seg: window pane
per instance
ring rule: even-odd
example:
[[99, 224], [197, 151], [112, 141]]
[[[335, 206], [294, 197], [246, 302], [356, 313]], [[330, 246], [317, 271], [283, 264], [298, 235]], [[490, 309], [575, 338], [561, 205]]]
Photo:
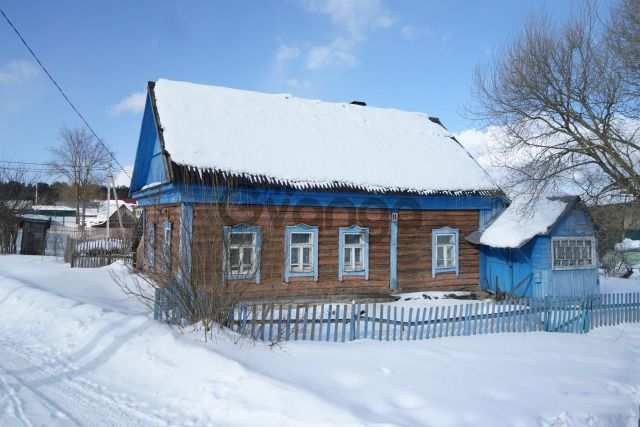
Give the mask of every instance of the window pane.
[[231, 245], [237, 246], [244, 245], [253, 245], [254, 233], [230, 233], [229, 240]]
[[291, 251], [291, 266], [294, 266], [299, 264], [299, 248], [292, 248]]
[[362, 236], [361, 234], [345, 234], [345, 244], [350, 245], [357, 245], [361, 244]]
[[244, 248], [243, 250], [242, 263], [246, 265], [251, 265], [253, 261], [253, 248]]
[[231, 248], [229, 252], [229, 262], [232, 268], [235, 266], [239, 266], [240, 262], [240, 253], [239, 249], [235, 249]]
[[437, 267], [444, 267], [444, 247], [442, 246], [438, 246], [437, 249]]
[[454, 263], [453, 262], [453, 252], [454, 250], [453, 246], [446, 246], [445, 249], [445, 266], [448, 267], [452, 267]]
[[304, 247], [303, 250], [303, 264], [306, 265], [310, 265], [311, 263], [310, 259], [311, 253], [311, 249], [307, 247]]
[[294, 244], [306, 244], [311, 243], [311, 233], [292, 233], [291, 236], [291, 243]]
[[439, 235], [435, 238], [437, 239], [436, 241], [438, 245], [445, 244], [453, 244], [454, 237], [451, 235]]
[[354, 269], [355, 271], [359, 271], [363, 270], [362, 255], [362, 249], [358, 247], [359, 248], [354, 248]]
[[345, 265], [350, 266], [351, 264], [351, 248], [345, 248], [344, 253], [344, 261]]

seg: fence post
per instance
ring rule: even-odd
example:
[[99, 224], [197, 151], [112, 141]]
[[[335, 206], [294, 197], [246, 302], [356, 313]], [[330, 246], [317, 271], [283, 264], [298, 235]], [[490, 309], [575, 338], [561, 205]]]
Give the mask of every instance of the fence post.
[[[328, 308], [327, 331], [326, 329], [325, 339], [326, 341], [330, 341], [331, 318], [332, 316], [332, 305], [330, 304]], [[325, 324], [324, 323], [324, 316], [321, 312], [321, 318], [323, 319], [321, 325]]]
[[[366, 303], [364, 309], [364, 339], [368, 338], [368, 331], [369, 311], [369, 307], [368, 303]], [[373, 305], [374, 311], [375, 313], [375, 302]], [[361, 312], [357, 313], [360, 317]]]
[[356, 313], [356, 305], [352, 303], [351, 306], [351, 313], [350, 336], [349, 340], [352, 341], [356, 339], [356, 323], [355, 319]]
[[339, 330], [338, 332], [340, 313], [340, 305], [336, 303], [336, 311], [334, 325], [334, 343], [338, 341]]

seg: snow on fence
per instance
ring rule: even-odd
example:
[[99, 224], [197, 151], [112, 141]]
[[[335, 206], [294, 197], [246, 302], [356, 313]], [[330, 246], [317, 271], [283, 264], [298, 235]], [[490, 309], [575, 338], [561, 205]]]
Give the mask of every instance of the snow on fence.
[[[399, 307], [394, 304], [333, 304], [279, 305], [271, 304], [239, 305], [234, 308], [226, 326], [242, 335], [266, 342], [297, 340], [344, 342], [362, 339], [386, 341], [420, 340], [454, 336], [463, 336], [518, 332], [546, 331], [551, 332], [586, 333], [595, 328], [633, 322], [640, 322], [640, 293], [620, 293], [591, 295], [582, 297], [549, 297], [542, 299], [524, 299], [500, 301], [489, 301], [442, 306], [416, 307]], [[173, 310], [164, 310], [160, 307], [157, 318], [176, 323], [181, 317]]]
[[86, 239], [74, 239], [69, 237], [67, 243], [65, 253], [65, 261], [70, 263], [72, 268], [92, 268], [105, 266], [117, 261], [121, 261], [128, 263], [132, 263], [132, 252], [127, 240], [112, 238]]

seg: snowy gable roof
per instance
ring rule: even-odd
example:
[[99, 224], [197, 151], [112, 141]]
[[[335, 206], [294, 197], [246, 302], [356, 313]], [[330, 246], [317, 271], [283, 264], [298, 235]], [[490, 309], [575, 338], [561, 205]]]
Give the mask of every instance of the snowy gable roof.
[[500, 191], [486, 173], [450, 133], [423, 114], [340, 103], [332, 103], [298, 98], [282, 94], [268, 94], [161, 79], [150, 86], [165, 149], [169, 153], [171, 161], [179, 165], [197, 168], [200, 176], [203, 170], [257, 177], [257, 182], [270, 181], [305, 189], [345, 185], [370, 191], [414, 191], [420, 193], [470, 191]]
[[515, 201], [490, 224], [481, 234], [479, 243], [488, 246], [499, 248], [519, 248], [525, 244], [537, 235], [548, 233], [553, 225], [558, 221], [565, 211], [577, 201], [577, 197], [549, 197], [540, 199], [530, 204], [521, 199]]

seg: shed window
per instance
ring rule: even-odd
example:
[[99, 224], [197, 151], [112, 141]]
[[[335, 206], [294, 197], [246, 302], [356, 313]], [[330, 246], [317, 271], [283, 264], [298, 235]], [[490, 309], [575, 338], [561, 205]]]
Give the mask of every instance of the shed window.
[[593, 268], [595, 265], [595, 239], [591, 237], [584, 238], [582, 237], [571, 237], [567, 238], [563, 237], [552, 237], [553, 255], [553, 269], [566, 269]]
[[458, 258], [458, 230], [452, 228], [447, 227], [439, 229], [432, 230], [432, 276], [435, 277], [437, 273], [448, 272], [455, 272], [457, 275], [459, 271]]
[[317, 257], [318, 231], [317, 227], [301, 225], [295, 226], [287, 226], [285, 230], [286, 261], [285, 272], [285, 282], [289, 277], [304, 276], [311, 276], [317, 279]]
[[225, 279], [255, 279], [259, 283], [260, 245], [260, 229], [256, 226], [251, 226], [240, 225], [232, 227], [225, 227]]
[[339, 280], [346, 276], [362, 276], [368, 279], [368, 248], [369, 234], [368, 229], [356, 226], [350, 227], [341, 227], [339, 230]]

